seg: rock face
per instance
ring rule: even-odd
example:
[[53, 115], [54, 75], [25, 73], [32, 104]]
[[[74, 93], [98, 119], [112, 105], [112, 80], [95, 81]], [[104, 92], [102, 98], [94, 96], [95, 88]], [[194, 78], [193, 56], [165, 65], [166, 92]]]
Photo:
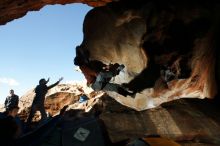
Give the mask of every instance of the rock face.
[[158, 106], [162, 103], [184, 97], [193, 98], [213, 98], [217, 93], [217, 87], [216, 82], [220, 76], [215, 74], [219, 69], [219, 63], [215, 61], [219, 54], [217, 50], [218, 43], [217, 39], [219, 34], [218, 28], [219, 24], [219, 3], [214, 3], [203, 2], [195, 0], [191, 2], [182, 0], [177, 2], [169, 0], [167, 1], [159, 0], [155, 1], [151, 0], [146, 1], [142, 0], [135, 1], [129, 0], [121, 0], [123, 1], [110, 3], [105, 6], [95, 8], [88, 13], [85, 18], [83, 27], [84, 37], [83, 41], [76, 51], [77, 56], [81, 56], [85, 57], [89, 60], [98, 60], [105, 64], [114, 63], [125, 64], [125, 71], [121, 73], [114, 79], [113, 83], [127, 83], [127, 87], [132, 91], [136, 92], [136, 99], [121, 96], [112, 92], [108, 92], [110, 96], [114, 97], [118, 102], [137, 110], [143, 110]]
[[[208, 146], [219, 146], [220, 142], [219, 138], [220, 132], [220, 111], [218, 107], [209, 100], [189, 99], [182, 99], [165, 103], [155, 108], [139, 112], [120, 104], [110, 97], [106, 96], [99, 92], [94, 92], [80, 85], [61, 84], [50, 90], [47, 96], [45, 106], [47, 111], [52, 115], [57, 114], [64, 105], [70, 105], [64, 116], [69, 119], [74, 119], [76, 115], [73, 109], [79, 108], [84, 109], [91, 106], [93, 107], [90, 114], [99, 112], [99, 117], [104, 123], [109, 136], [112, 142], [118, 142], [125, 139], [133, 139], [138, 137], [159, 136], [173, 140], [184, 146], [192, 145], [199, 146], [197, 145]], [[22, 109], [19, 115], [24, 121], [27, 117], [29, 108], [34, 96], [33, 90], [31, 90], [21, 97], [20, 107]], [[78, 100], [80, 95], [87, 94], [90, 99], [87, 103], [87, 105], [79, 107]], [[37, 121], [41, 118], [37, 113], [34, 120]], [[89, 113], [80, 113], [83, 114], [87, 115]]]
[[108, 99], [102, 101], [109, 106], [104, 107], [102, 113], [100, 117], [104, 122], [107, 128], [108, 133], [112, 141], [115, 142], [126, 139], [131, 138], [143, 137], [152, 136], [159, 136], [168, 138], [173, 140], [184, 146], [217, 146], [220, 144], [220, 140], [219, 138], [220, 134], [219, 129], [220, 131], [220, 119], [219, 108], [214, 104], [207, 99], [203, 100], [195, 99], [181, 99], [162, 104], [156, 108], [143, 111], [139, 112], [126, 108], [123, 106], [108, 98]]
[[37, 0], [20, 0], [16, 1], [12, 0], [1, 0], [0, 3], [0, 25], [4, 24], [14, 19], [20, 18], [21, 17], [25, 15], [29, 11], [35, 11], [40, 9], [44, 6], [47, 5], [60, 4], [65, 5], [63, 4], [78, 3], [82, 3], [87, 4], [94, 7], [99, 6], [105, 5], [107, 3], [113, 1], [111, 0], [72, 0], [55, 0], [57, 1], [51, 0], [41, 0], [35, 1]]
[[[84, 86], [77, 84], [74, 85], [70, 84], [62, 84], [50, 89], [46, 97], [45, 109], [53, 116], [57, 114], [66, 105], [70, 105], [64, 117], [71, 119], [75, 119], [74, 109], [89, 109], [93, 107], [90, 113], [82, 113], [82, 115], [97, 113], [99, 114], [99, 118], [103, 120], [104, 123], [109, 136], [112, 142], [117, 142], [126, 139], [133, 139], [138, 137], [159, 136], [173, 140], [184, 145], [190, 145], [219, 146], [220, 142], [219, 138], [220, 132], [220, 114], [218, 106], [209, 100], [189, 99], [181, 99], [165, 103], [155, 108], [139, 112], [122, 105], [110, 97], [100, 92], [94, 92]], [[21, 97], [20, 102], [21, 111], [19, 115], [23, 121], [26, 119], [28, 115], [30, 106], [34, 96], [33, 90], [31, 90]], [[78, 103], [79, 95], [85, 94], [90, 98], [86, 105]], [[37, 121], [40, 119], [40, 115], [36, 114], [33, 121]]]
[[[61, 84], [49, 90], [46, 96], [45, 105], [44, 105], [47, 112], [52, 116], [53, 116], [59, 113], [62, 108], [66, 105], [69, 105], [69, 109], [81, 109], [90, 110], [91, 107], [97, 102], [99, 97], [103, 95], [103, 92], [99, 92], [97, 93], [92, 90], [92, 89], [87, 87], [86, 84]], [[21, 119], [25, 120], [29, 114], [31, 105], [34, 97], [35, 96], [34, 89], [32, 89], [20, 98], [19, 107], [20, 107], [20, 111], [19, 115]], [[84, 94], [87, 95], [89, 98], [87, 105], [81, 104], [79, 104], [79, 97]], [[35, 120], [38, 120], [40, 118], [38, 112], [35, 117]]]
[[130, 90], [136, 92], [135, 99], [131, 98], [126, 98], [110, 91], [109, 95], [113, 97], [118, 101], [123, 104], [137, 110], [142, 110], [158, 106], [162, 103], [183, 97], [195, 98], [212, 98], [217, 94], [218, 88], [216, 81], [219, 83], [219, 76], [220, 72], [219, 61], [218, 41], [219, 29], [219, 2], [212, 1], [210, 2], [196, 0], [190, 1], [154, 0], [59, 0], [55, 1], [49, 0], [38, 1], [32, 0], [15, 1], [11, 0], [2, 0], [0, 3], [0, 25], [23, 16], [29, 11], [38, 10], [46, 5], [55, 4], [84, 3], [96, 7], [88, 13], [85, 19], [83, 31], [84, 33], [84, 39], [78, 50], [90, 60], [97, 60], [106, 64], [110, 63], [119, 63], [125, 65], [125, 71], [120, 73], [112, 82], [119, 83], [128, 83], [127, 86]]

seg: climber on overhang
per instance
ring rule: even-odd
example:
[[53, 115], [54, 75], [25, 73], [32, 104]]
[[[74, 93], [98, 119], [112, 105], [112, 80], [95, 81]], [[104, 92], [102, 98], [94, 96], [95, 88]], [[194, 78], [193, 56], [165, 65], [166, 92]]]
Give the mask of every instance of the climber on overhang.
[[119, 65], [118, 63], [114, 64], [106, 65], [100, 70], [93, 69], [93, 68], [90, 63], [86, 63], [82, 57], [78, 56], [74, 58], [74, 64], [79, 66], [87, 81], [87, 86], [90, 86], [93, 90], [98, 91], [102, 91], [100, 90], [107, 91], [113, 91], [118, 93], [126, 97], [126, 96], [130, 95], [129, 96], [133, 97], [133, 92], [130, 92], [118, 84], [108, 82], [112, 79], [112, 78], [119, 74], [122, 69], [123, 71], [124, 65]]

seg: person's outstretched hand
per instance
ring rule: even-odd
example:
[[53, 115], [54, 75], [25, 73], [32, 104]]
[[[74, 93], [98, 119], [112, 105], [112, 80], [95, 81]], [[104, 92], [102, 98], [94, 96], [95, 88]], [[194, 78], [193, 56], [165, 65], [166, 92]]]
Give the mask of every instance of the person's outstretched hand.
[[63, 80], [63, 78], [62, 76], [59, 80], [59, 82]]
[[50, 79], [50, 78], [49, 76], [46, 82], [48, 83]]

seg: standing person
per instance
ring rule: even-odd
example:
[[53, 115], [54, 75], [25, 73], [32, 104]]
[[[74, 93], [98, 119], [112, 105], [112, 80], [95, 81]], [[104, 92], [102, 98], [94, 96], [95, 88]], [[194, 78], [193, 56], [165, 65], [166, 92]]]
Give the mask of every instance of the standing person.
[[49, 78], [48, 78], [47, 82], [44, 78], [39, 80], [39, 85], [36, 86], [35, 91], [36, 94], [32, 103], [31, 110], [28, 118], [27, 121], [28, 125], [31, 122], [34, 115], [36, 111], [40, 111], [41, 115], [41, 121], [45, 120], [47, 116], [44, 105], [45, 97], [46, 93], [47, 95], [48, 90], [54, 87], [60, 83], [63, 79], [64, 78], [61, 78], [55, 83], [49, 86], [45, 85], [49, 82]]
[[22, 123], [19, 117], [18, 118], [19, 105], [18, 107], [19, 101], [19, 96], [15, 94], [13, 89], [12, 89], [9, 91], [10, 95], [6, 98], [5, 103], [5, 109], [6, 109], [4, 113], [3, 113], [6, 117], [8, 116], [12, 117], [13, 121], [14, 123], [15, 121], [16, 127], [16, 134], [15, 132], [16, 137], [20, 136], [23, 132], [23, 128]]
[[19, 117], [18, 118], [18, 113], [19, 107], [15, 107], [11, 108], [2, 113], [0, 113], [0, 132], [1, 142], [3, 142], [3, 144], [8, 143], [8, 145], [13, 143], [13, 140], [21, 136], [23, 132], [22, 125], [22, 123]]
[[8, 110], [15, 108], [13, 107], [18, 107], [19, 99], [18, 95], [15, 94], [13, 89], [12, 88], [9, 92], [10, 95], [6, 97], [5, 103], [4, 103], [6, 111], [10, 111]]

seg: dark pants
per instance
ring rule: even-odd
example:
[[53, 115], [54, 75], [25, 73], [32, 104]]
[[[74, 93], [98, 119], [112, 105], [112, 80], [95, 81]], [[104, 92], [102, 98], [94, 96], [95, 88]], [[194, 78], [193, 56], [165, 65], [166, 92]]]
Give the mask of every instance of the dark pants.
[[37, 112], [35, 111], [40, 111], [41, 115], [41, 121], [42, 121], [47, 118], [47, 116], [44, 106], [44, 104], [34, 104], [33, 102], [31, 109], [28, 119], [27, 118], [27, 123], [31, 123], [32, 119], [33, 118], [35, 113]]
[[110, 79], [115, 76], [113, 74], [112, 72], [100, 72], [96, 78], [96, 81], [92, 84], [91, 88], [92, 86], [93, 90], [98, 91], [102, 90], [105, 91], [113, 91], [118, 92], [118, 88], [121, 86], [119, 84], [109, 83], [109, 80], [107, 79]]
[[121, 87], [121, 85], [113, 83], [110, 83], [109, 80], [106, 80], [115, 76], [114, 75], [112, 72], [100, 72], [97, 77], [95, 82], [91, 85], [93, 86], [91, 86], [94, 91], [101, 91], [99, 90], [108, 91], [113, 91], [122, 95], [126, 97], [127, 95], [131, 95], [130, 96], [134, 94], [129, 92], [128, 91]]

